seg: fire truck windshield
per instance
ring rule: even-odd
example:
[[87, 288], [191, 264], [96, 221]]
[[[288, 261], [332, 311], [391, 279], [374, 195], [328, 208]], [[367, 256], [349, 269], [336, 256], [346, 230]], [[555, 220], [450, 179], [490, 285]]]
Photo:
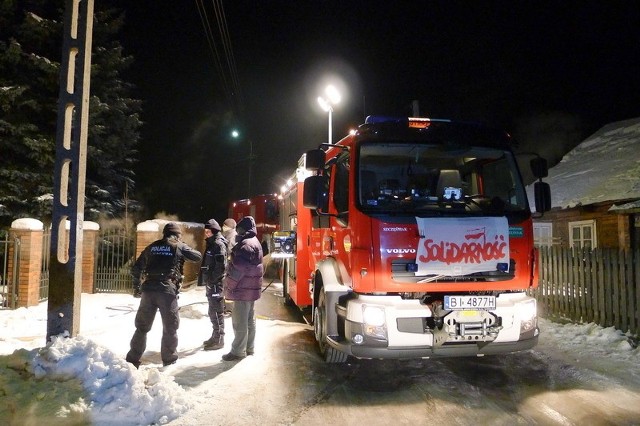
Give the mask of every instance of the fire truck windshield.
[[486, 215], [502, 215], [511, 212], [528, 210], [526, 195], [512, 152], [500, 149], [481, 147], [458, 148], [454, 150], [438, 145], [411, 143], [364, 143], [359, 147], [358, 192], [359, 207], [364, 211], [374, 213], [391, 213], [424, 214], [431, 211], [439, 215], [443, 212]]

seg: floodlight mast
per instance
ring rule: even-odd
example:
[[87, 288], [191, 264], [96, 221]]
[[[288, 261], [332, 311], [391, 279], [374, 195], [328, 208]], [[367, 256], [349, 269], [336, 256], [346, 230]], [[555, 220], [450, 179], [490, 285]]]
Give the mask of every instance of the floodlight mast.
[[325, 89], [325, 93], [328, 99], [326, 99], [321, 96], [318, 97], [317, 100], [322, 110], [328, 113], [328, 143], [332, 145], [332, 120], [333, 106], [339, 103], [342, 97], [334, 85], [328, 85]]

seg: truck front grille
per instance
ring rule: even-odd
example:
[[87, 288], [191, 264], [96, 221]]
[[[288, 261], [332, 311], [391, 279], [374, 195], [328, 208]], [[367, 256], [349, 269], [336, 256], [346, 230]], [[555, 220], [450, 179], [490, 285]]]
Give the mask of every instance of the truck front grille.
[[415, 272], [410, 272], [411, 265], [415, 265], [416, 258], [411, 259], [403, 258], [401, 259], [394, 259], [391, 264], [391, 276], [394, 281], [405, 283], [414, 283], [429, 278], [434, 278], [429, 282], [489, 282], [510, 280], [514, 278], [515, 274], [515, 261], [511, 259], [509, 272], [495, 271], [476, 273], [463, 276], [432, 276], [426, 275], [418, 276]]

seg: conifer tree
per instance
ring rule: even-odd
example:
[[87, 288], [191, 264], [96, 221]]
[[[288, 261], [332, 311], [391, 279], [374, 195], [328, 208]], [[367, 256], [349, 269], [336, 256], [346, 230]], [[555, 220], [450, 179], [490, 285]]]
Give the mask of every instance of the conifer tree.
[[[18, 217], [36, 217], [46, 222], [50, 219], [55, 155], [57, 112], [62, 34], [63, 0], [4, 0], [0, 6], [0, 221], [5, 224]], [[94, 21], [85, 209], [85, 218], [90, 220], [118, 215], [126, 208], [135, 210], [136, 202], [127, 200], [135, 187], [133, 168], [141, 123], [139, 116], [141, 103], [130, 96], [131, 85], [123, 80], [122, 73], [133, 59], [125, 55], [116, 37], [123, 24], [123, 14], [115, 10], [102, 10], [96, 5]]]
[[98, 216], [121, 216], [125, 208], [133, 211], [138, 209], [138, 203], [128, 198], [135, 188], [133, 167], [135, 162], [136, 148], [140, 136], [139, 130], [142, 123], [140, 119], [141, 101], [131, 98], [132, 85], [122, 79], [122, 73], [130, 64], [134, 58], [124, 55], [122, 45], [115, 39], [123, 24], [123, 14], [113, 9], [97, 12], [94, 21], [94, 51], [92, 56], [90, 118], [86, 189], [86, 217], [96, 220]]
[[45, 19], [40, 15], [45, 11], [40, 1], [19, 3], [15, 0], [2, 2], [0, 26], [0, 203], [0, 215], [16, 218], [40, 213], [38, 197], [52, 192], [52, 180], [55, 152], [56, 106], [58, 90], [59, 64], [51, 60], [51, 51], [60, 45], [51, 41], [60, 38], [60, 24], [54, 21]]

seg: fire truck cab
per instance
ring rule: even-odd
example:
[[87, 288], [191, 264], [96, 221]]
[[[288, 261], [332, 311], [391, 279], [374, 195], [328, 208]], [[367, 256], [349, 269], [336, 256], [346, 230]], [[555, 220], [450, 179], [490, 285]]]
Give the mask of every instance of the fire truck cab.
[[[284, 302], [311, 309], [315, 336], [321, 353], [327, 362], [345, 362], [348, 356], [363, 358], [425, 358], [447, 356], [479, 356], [520, 351], [534, 347], [538, 339], [536, 300], [526, 293], [537, 285], [537, 253], [533, 243], [532, 215], [508, 134], [481, 125], [423, 118], [388, 118], [372, 116], [354, 133], [331, 145], [326, 144], [303, 155], [282, 197], [280, 209], [280, 230], [274, 234], [272, 257], [283, 257]], [[536, 210], [543, 213], [550, 207], [549, 185], [541, 181], [535, 183]], [[547, 176], [546, 161], [536, 158], [530, 162], [536, 179]]]

